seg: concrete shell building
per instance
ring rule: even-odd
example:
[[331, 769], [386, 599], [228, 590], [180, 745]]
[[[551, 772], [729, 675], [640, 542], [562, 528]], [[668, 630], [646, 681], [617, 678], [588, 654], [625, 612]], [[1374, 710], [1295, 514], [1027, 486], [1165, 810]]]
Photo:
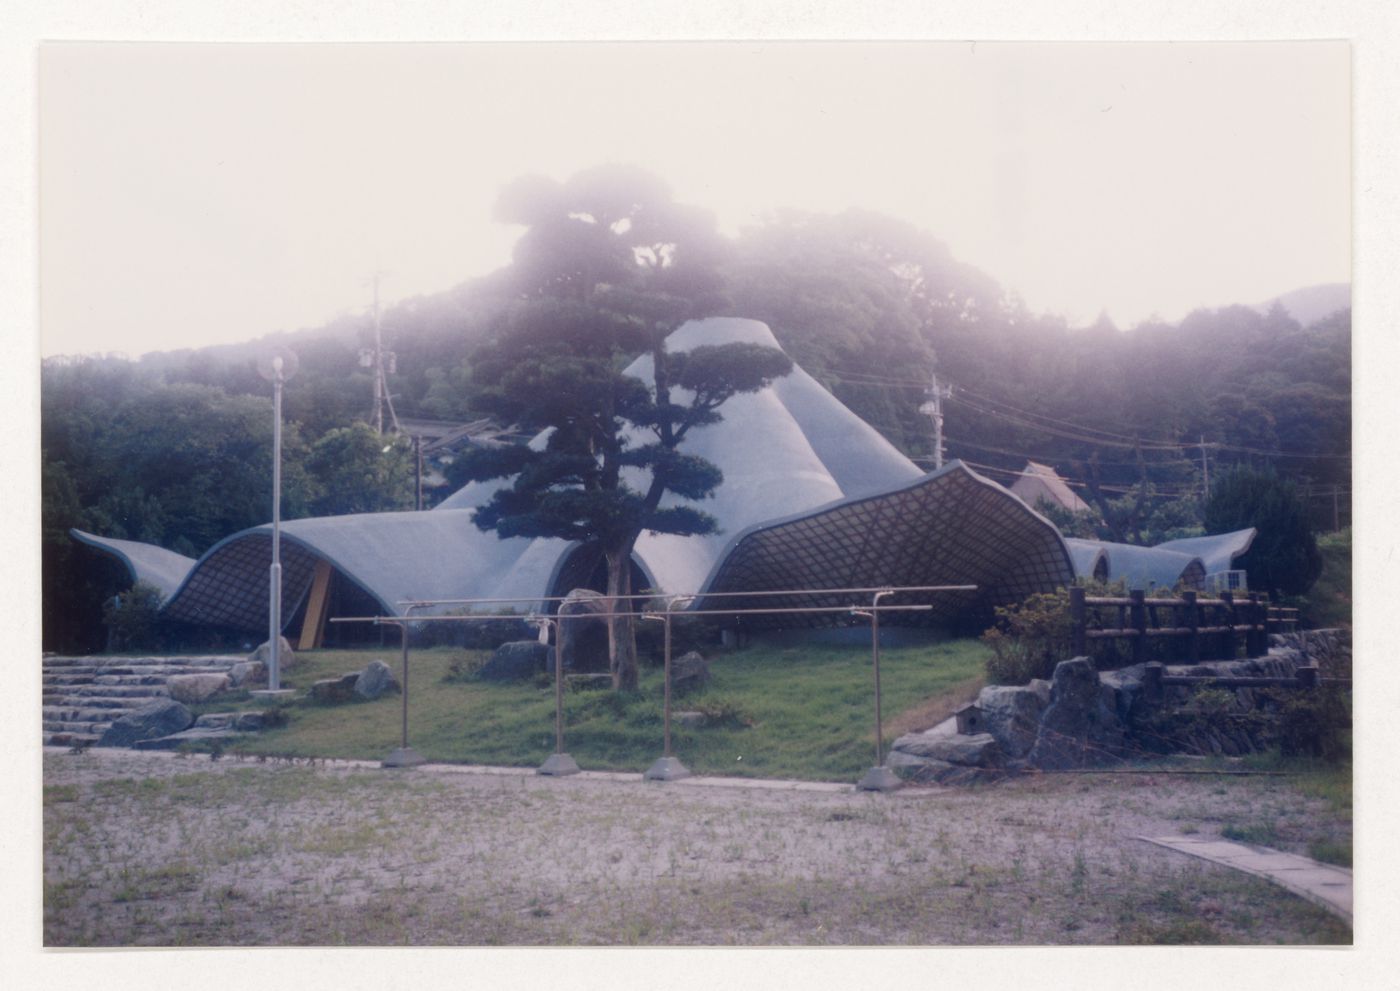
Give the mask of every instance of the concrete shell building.
[[[719, 521], [720, 532], [695, 538], [643, 533], [634, 550], [634, 587], [700, 594], [689, 609], [759, 607], [759, 600], [706, 598], [706, 593], [896, 585], [974, 584], [978, 591], [933, 595], [934, 610], [917, 621], [945, 624], [990, 615], [991, 607], [1069, 583], [1102, 558], [1064, 540], [1056, 528], [1015, 495], [956, 461], [926, 474], [798, 367], [792, 373], [759, 392], [735, 397], [722, 407], [723, 422], [692, 431], [684, 449], [718, 464], [725, 478], [713, 497], [699, 505]], [[285, 631], [304, 647], [319, 646], [331, 615], [401, 615], [413, 599], [519, 598], [521, 612], [576, 587], [598, 586], [600, 558], [592, 548], [556, 539], [502, 539], [475, 529], [471, 516], [501, 482], [469, 484], [431, 511], [366, 514], [296, 520], [282, 523]], [[77, 538], [118, 556], [136, 578], [151, 581], [168, 594], [163, 614], [176, 620], [265, 633], [268, 608], [267, 571], [271, 556], [270, 524], [232, 534], [194, 561], [156, 547], [77, 533]], [[745, 342], [778, 347], [767, 326], [752, 320], [716, 318], [688, 323], [673, 334], [667, 346], [683, 351], [702, 344]], [[801, 626], [847, 622], [845, 617], [786, 615], [751, 624]], [[764, 597], [768, 606], [832, 605], [828, 596]], [[627, 373], [650, 380], [650, 356], [634, 361]], [[1189, 561], [1202, 552], [1186, 547], [1163, 552]], [[1106, 551], [1117, 566], [1124, 552]]]

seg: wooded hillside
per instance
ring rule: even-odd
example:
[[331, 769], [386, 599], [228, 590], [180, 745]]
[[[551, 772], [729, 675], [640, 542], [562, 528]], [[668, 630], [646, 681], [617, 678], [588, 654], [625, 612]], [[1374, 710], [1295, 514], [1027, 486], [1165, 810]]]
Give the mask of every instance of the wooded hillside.
[[[893, 218], [850, 211], [839, 215], [782, 214], [734, 239], [717, 238], [703, 217], [692, 218], [722, 274], [725, 300], [709, 303], [716, 312], [765, 320], [793, 359], [907, 454], [932, 467], [932, 428], [920, 408], [933, 373], [954, 391], [944, 405], [946, 452], [1007, 485], [1029, 459], [1054, 466], [1102, 518], [1059, 522], [1132, 542], [1185, 533], [1198, 524], [1205, 477], [1235, 463], [1270, 465], [1301, 488], [1319, 531], [1350, 524], [1350, 315], [1346, 309], [1303, 327], [1279, 304], [1263, 312], [1246, 305], [1195, 312], [1176, 325], [1156, 321], [1121, 330], [1102, 319], [1087, 328], [1030, 312], [991, 276], [957, 261], [946, 244]], [[364, 424], [371, 414], [372, 378], [358, 363], [358, 351], [373, 340], [369, 314], [241, 345], [147, 355], [135, 361], [113, 358], [49, 359], [41, 370], [45, 648], [75, 650], [100, 646], [99, 603], [119, 589], [122, 575], [68, 538], [69, 527], [151, 542], [194, 557], [233, 531], [268, 521], [271, 388], [255, 371], [256, 356], [272, 342], [290, 345], [300, 356], [300, 371], [285, 391], [284, 516], [412, 508], [412, 466], [406, 444], [382, 444]], [[518, 301], [518, 288], [504, 272], [388, 308], [382, 316], [383, 341], [398, 357], [390, 385], [399, 416], [464, 421], [482, 413], [471, 371], [474, 350], [497, 333]]]

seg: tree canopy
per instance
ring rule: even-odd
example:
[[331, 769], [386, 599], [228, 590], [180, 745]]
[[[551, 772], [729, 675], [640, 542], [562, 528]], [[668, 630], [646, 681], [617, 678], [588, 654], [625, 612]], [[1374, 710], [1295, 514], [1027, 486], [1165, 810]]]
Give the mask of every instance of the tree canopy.
[[1300, 595], [1306, 593], [1322, 572], [1322, 559], [1303, 504], [1294, 485], [1270, 469], [1263, 470], [1242, 467], [1231, 470], [1215, 482], [1204, 512], [1206, 529], [1210, 532], [1225, 532], [1251, 527], [1258, 531], [1242, 563], [1247, 570], [1251, 587], [1275, 594]]
[[[475, 451], [462, 461], [461, 477], [477, 480], [511, 478], [475, 515], [475, 525], [504, 537], [560, 537], [595, 546], [607, 562], [609, 596], [630, 595], [630, 555], [642, 531], [694, 536], [714, 531], [715, 519], [689, 503], [705, 499], [724, 481], [716, 465], [680, 449], [692, 429], [719, 421], [721, 406], [736, 394], [758, 390], [791, 369], [791, 361], [777, 349], [741, 344], [702, 346], [680, 353], [667, 350], [666, 339], [683, 321], [716, 305], [720, 283], [713, 223], [673, 202], [660, 182], [625, 168], [583, 172], [560, 186], [532, 178], [511, 186], [502, 197], [502, 215], [529, 224], [515, 253], [514, 280], [519, 296], [498, 334], [474, 358], [483, 406], [526, 426], [550, 431], [542, 449], [519, 447]], [[634, 690], [638, 679], [632, 618], [614, 615], [609, 622], [611, 668], [615, 687]], [[624, 362], [640, 353], [651, 356], [651, 382], [622, 374]]]

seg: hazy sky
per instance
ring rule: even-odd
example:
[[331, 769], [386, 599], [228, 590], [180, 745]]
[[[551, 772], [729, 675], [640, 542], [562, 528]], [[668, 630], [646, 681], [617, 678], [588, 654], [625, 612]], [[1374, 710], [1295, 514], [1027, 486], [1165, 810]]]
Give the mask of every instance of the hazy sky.
[[1257, 301], [1307, 284], [1350, 279], [1350, 65], [1346, 44], [738, 44], [319, 46], [64, 45], [40, 53], [42, 353], [156, 350], [242, 340], [367, 308], [370, 272], [381, 268], [385, 301], [440, 290], [506, 263], [519, 230], [493, 221], [490, 209], [503, 183], [531, 171], [559, 178], [607, 160], [642, 165], [669, 181], [678, 199], [710, 209], [730, 234], [783, 206], [829, 212], [857, 206], [901, 217], [947, 242], [956, 257], [984, 269], [1032, 306], [1087, 324], [1103, 309], [1122, 327], [1154, 314], [1175, 320], [1195, 306]]

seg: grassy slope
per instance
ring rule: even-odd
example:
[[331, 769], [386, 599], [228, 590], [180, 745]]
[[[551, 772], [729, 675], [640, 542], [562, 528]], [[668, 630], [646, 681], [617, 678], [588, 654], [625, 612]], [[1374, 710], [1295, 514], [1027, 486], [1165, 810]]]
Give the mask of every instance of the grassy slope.
[[[806, 646], [802, 647], [756, 647], [711, 658], [712, 682], [705, 691], [676, 702], [675, 710], [704, 709], [716, 717], [704, 728], [673, 727], [674, 753], [696, 773], [842, 780], [855, 777], [873, 763], [873, 686], [869, 652], [850, 647]], [[410, 744], [432, 761], [537, 766], [553, 750], [554, 695], [551, 681], [508, 684], [444, 680], [453, 662], [481, 656], [441, 647], [410, 653]], [[565, 696], [565, 748], [583, 768], [642, 771], [662, 753], [662, 678], [659, 669], [646, 668], [639, 693], [577, 692]], [[926, 725], [975, 693], [983, 670], [986, 649], [974, 640], [882, 649], [882, 690], [887, 742], [900, 732]], [[380, 759], [400, 742], [401, 701], [396, 697], [332, 707], [299, 702], [287, 708], [290, 725], [252, 737], [242, 748], [251, 753]], [[301, 654], [283, 684], [303, 691], [315, 680], [357, 670], [375, 656], [399, 670], [397, 652], [387, 651], [321, 651]]]

